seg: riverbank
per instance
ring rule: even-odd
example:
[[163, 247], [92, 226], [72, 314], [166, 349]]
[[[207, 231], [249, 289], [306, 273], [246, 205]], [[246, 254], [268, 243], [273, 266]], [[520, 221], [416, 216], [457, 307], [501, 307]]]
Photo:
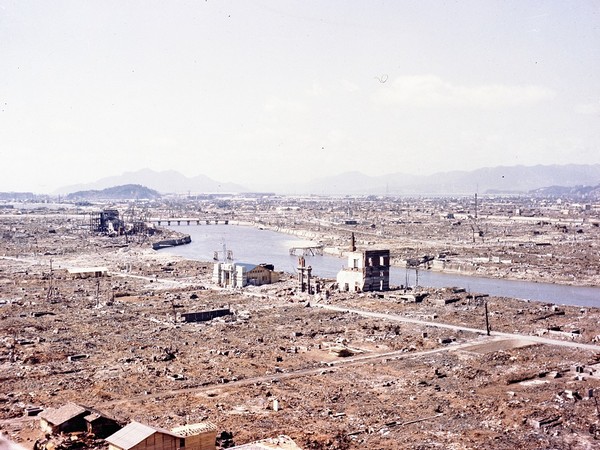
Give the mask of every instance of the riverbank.
[[[556, 266], [552, 269], [546, 265], [540, 267], [529, 262], [507, 261], [497, 257], [476, 255], [468, 258], [458, 255], [447, 257], [443, 259], [435, 258], [426, 265], [421, 266], [420, 270], [431, 271], [439, 273], [477, 277], [499, 280], [506, 280], [556, 284], [566, 286], [596, 287], [600, 285], [600, 273], [598, 273], [598, 263], [587, 273], [560, 273], [560, 268]], [[351, 232], [344, 229], [344, 235], [329, 233], [302, 228], [292, 228], [245, 221], [230, 221], [231, 225], [247, 226], [263, 230], [268, 230], [312, 241], [323, 245], [324, 254], [344, 259], [344, 251], [341, 247], [328, 245], [328, 243], [344, 240]], [[406, 261], [394, 255], [401, 253], [400, 249], [408, 245], [401, 242], [377, 241], [375, 236], [370, 232], [368, 240], [363, 239], [358, 242], [364, 247], [371, 245], [378, 247], [385, 247], [390, 244], [387, 248], [392, 252], [391, 265], [401, 269], [406, 267]], [[359, 236], [361, 231], [356, 231]]]
[[[403, 266], [391, 266], [390, 271], [390, 284], [395, 286], [428, 287], [436, 288], [459, 287], [471, 292], [528, 300], [584, 306], [597, 306], [600, 298], [600, 288], [533, 281], [479, 276], [475, 274], [452, 273], [420, 269], [418, 275], [414, 269], [407, 269]], [[187, 246], [164, 250], [164, 252], [200, 262], [210, 260], [215, 251], [227, 244], [227, 249], [233, 252], [235, 261], [254, 264], [265, 263], [273, 264], [276, 270], [296, 275], [298, 258], [289, 255], [289, 249], [299, 242], [289, 239], [287, 234], [253, 226], [237, 227], [233, 225], [201, 225], [190, 227], [187, 231], [192, 235], [193, 243]], [[325, 255], [321, 256], [306, 256], [306, 264], [311, 266], [313, 276], [326, 280], [335, 280], [337, 274], [347, 261], [334, 256]]]

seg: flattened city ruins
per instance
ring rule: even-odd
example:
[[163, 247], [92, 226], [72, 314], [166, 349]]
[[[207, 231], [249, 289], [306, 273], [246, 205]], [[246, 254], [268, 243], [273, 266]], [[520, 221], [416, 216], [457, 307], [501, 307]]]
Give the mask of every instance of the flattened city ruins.
[[[8, 438], [29, 449], [52, 450], [91, 448], [114, 450], [305, 449], [556, 448], [589, 449], [600, 446], [600, 310], [596, 307], [498, 297], [463, 286], [427, 287], [416, 281], [424, 272], [439, 271], [501, 279], [598, 286], [599, 205], [556, 204], [513, 197], [480, 199], [476, 216], [473, 212], [473, 199], [429, 199], [353, 198], [354, 216], [347, 216], [348, 199], [267, 196], [256, 202], [233, 195], [223, 199], [185, 199], [147, 202], [138, 216], [127, 216], [128, 203], [26, 207], [25, 203], [1, 209], [0, 288], [0, 430]], [[298, 264], [279, 268], [270, 261], [237, 261], [232, 253], [215, 249], [215, 260], [200, 261], [174, 256], [159, 249], [193, 243], [186, 229], [207, 226], [254, 227], [312, 240], [313, 244], [289, 248]], [[338, 277], [322, 278], [311, 265], [324, 253], [341, 257]], [[390, 283], [390, 271], [396, 267], [406, 271], [406, 282]]]

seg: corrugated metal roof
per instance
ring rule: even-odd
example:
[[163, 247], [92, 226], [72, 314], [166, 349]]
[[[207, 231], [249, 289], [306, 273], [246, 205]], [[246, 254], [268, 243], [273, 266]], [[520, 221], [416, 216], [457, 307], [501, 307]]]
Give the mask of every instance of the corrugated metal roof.
[[82, 414], [87, 414], [88, 410], [79, 405], [72, 403], [68, 403], [58, 408], [49, 408], [38, 415], [49, 423], [53, 425], [61, 425], [69, 420]]
[[104, 439], [111, 444], [123, 449], [130, 449], [153, 434], [157, 432], [178, 438], [180, 438], [169, 431], [136, 422], [132, 422], [112, 435]]
[[171, 432], [179, 436], [183, 437], [196, 435], [202, 433], [209, 431], [216, 431], [216, 426], [210, 422], [200, 422], [202, 423], [188, 424], [190, 425], [180, 426], [172, 429]]

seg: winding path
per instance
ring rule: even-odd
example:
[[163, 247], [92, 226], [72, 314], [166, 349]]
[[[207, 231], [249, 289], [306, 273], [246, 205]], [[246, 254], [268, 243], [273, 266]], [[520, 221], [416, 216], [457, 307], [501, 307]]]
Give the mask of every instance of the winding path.
[[[421, 320], [404, 317], [399, 315], [361, 310], [323, 304], [316, 304], [312, 306], [334, 311], [352, 313], [366, 317], [376, 318], [398, 322], [408, 323], [446, 329], [454, 331], [462, 331], [486, 335], [486, 330], [442, 323]], [[536, 343], [561, 346], [596, 351], [600, 352], [600, 345], [588, 344], [554, 339], [537, 336], [512, 333], [496, 332], [490, 332], [491, 336], [515, 339]]]

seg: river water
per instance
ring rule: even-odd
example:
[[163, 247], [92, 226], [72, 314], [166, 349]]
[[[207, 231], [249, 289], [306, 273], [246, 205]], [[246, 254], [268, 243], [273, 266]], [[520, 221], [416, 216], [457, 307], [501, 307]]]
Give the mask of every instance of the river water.
[[[273, 264], [276, 270], [291, 273], [296, 273], [298, 257], [289, 255], [290, 247], [309, 243], [293, 236], [267, 230], [261, 230], [251, 227], [220, 224], [222, 225], [197, 225], [170, 227], [175, 230], [189, 234], [192, 239], [192, 244], [160, 250], [162, 252], [181, 256], [191, 260], [212, 261], [216, 250], [222, 260], [224, 251], [231, 250], [235, 261], [255, 264], [264, 263]], [[600, 287], [581, 287], [487, 278], [420, 270], [418, 274], [418, 285], [429, 287], [462, 287], [472, 292], [523, 299], [536, 300], [569, 305], [600, 307]], [[313, 274], [325, 278], [335, 279], [337, 272], [348, 262], [344, 259], [326, 255], [322, 256], [306, 256], [306, 264], [313, 267]], [[390, 273], [390, 285], [405, 285], [408, 278], [408, 285], [416, 285], [416, 271], [392, 266]]]

